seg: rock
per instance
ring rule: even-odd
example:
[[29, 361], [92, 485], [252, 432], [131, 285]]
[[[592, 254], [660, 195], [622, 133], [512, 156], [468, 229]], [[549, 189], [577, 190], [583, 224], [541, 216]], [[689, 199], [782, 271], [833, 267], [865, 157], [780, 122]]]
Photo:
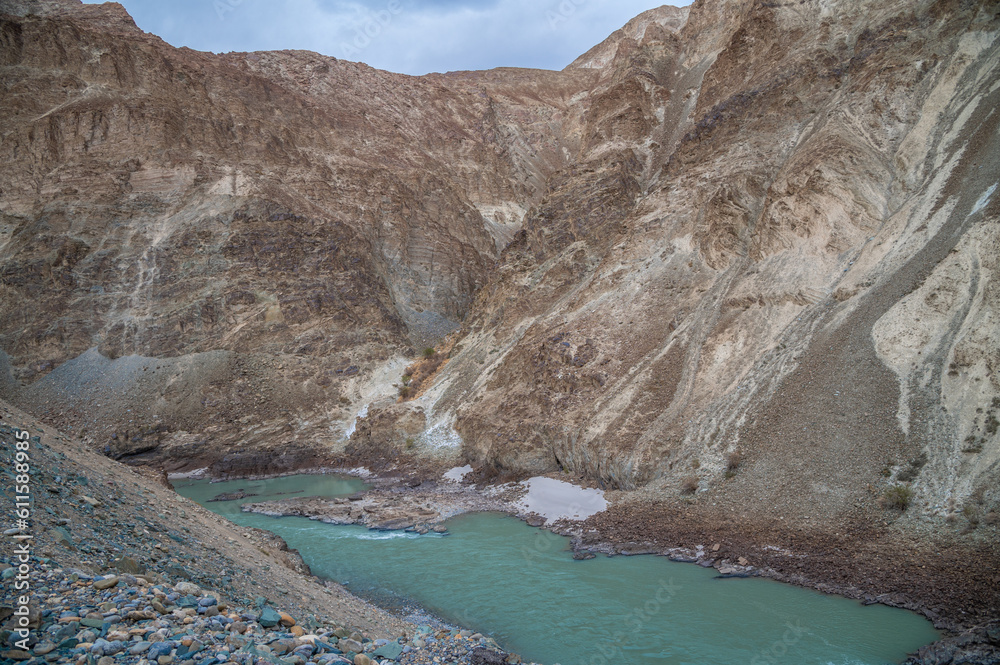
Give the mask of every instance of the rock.
[[197, 585], [187, 581], [181, 581], [174, 585], [174, 589], [178, 592], [182, 594], [202, 597], [202, 589]]
[[506, 665], [507, 661], [507, 654], [500, 652], [493, 651], [483, 647], [474, 647], [470, 660], [471, 665]]
[[378, 648], [370, 654], [374, 657], [391, 660], [395, 661], [403, 654], [403, 646], [395, 642], [390, 642]]
[[270, 628], [276, 626], [282, 619], [283, 616], [267, 605], [261, 612], [258, 622], [260, 625], [266, 628]]
[[155, 613], [151, 611], [142, 610], [140, 611], [129, 611], [125, 618], [131, 622], [136, 622], [150, 620], [155, 618]]
[[300, 637], [304, 635], [304, 630], [299, 626], [295, 625], [290, 628], [289, 632], [296, 637]]
[[713, 545], [711, 549], [712, 552], [718, 552], [720, 549], [721, 545], [718, 543], [717, 543]]
[[237, 633], [242, 634], [246, 632], [248, 627], [246, 623], [242, 621], [234, 621], [230, 626], [230, 630]]
[[443, 525], [436, 525], [433, 527], [433, 531], [437, 533], [447, 533], [448, 529]]
[[353, 661], [354, 665], [372, 665], [372, 660], [368, 656], [359, 653], [355, 656]]
[[144, 653], [149, 650], [153, 643], [146, 641], [141, 641], [134, 644], [127, 650], [130, 655], [140, 655]]
[[4, 659], [15, 660], [27, 660], [33, 657], [32, 656], [31, 652], [19, 649], [11, 649], [9, 650], [0, 652], [0, 654]]
[[151, 660], [155, 660], [162, 656], [168, 655], [173, 651], [174, 647], [173, 643], [168, 641], [160, 641], [152, 644], [148, 651], [147, 658]]
[[97, 660], [98, 665], [114, 665], [115, 659], [109, 656], [103, 656]]
[[70, 549], [75, 549], [76, 545], [69, 533], [64, 527], [56, 526], [49, 532], [54, 541]]
[[750, 562], [745, 558], [741, 556], [738, 559], [738, 564], [741, 566], [747, 566]]
[[145, 568], [134, 559], [127, 556], [123, 556], [113, 561], [113, 567], [123, 573], [134, 575], [145, 573]]
[[338, 648], [345, 652], [350, 651], [357, 653], [362, 651], [363, 649], [361, 642], [348, 638], [339, 639]]
[[279, 620], [280, 624], [285, 627], [289, 627], [294, 626], [296, 622], [295, 619], [288, 614], [281, 612]]

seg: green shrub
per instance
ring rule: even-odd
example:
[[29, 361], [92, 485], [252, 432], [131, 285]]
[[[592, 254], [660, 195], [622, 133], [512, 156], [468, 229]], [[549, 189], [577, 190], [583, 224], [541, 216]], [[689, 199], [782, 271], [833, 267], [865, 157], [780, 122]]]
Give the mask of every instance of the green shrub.
[[905, 511], [912, 502], [913, 494], [913, 490], [907, 485], [898, 484], [900, 485], [894, 485], [886, 489], [882, 496], [881, 502], [884, 507], [901, 511]]
[[399, 396], [404, 399], [408, 398], [410, 394], [410, 388], [404, 385], [399, 388], [398, 391]]
[[432, 347], [428, 347], [423, 350], [423, 356], [428, 359], [434, 357], [434, 356], [436, 352], [434, 348]]

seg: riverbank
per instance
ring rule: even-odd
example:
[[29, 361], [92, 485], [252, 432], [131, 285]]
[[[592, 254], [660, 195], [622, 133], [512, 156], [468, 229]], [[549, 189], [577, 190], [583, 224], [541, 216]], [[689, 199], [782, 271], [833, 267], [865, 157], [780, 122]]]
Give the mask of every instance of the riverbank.
[[[948, 634], [947, 638], [922, 650], [920, 657], [910, 662], [942, 662], [942, 653], [962, 653], [973, 662], [996, 662], [1000, 657], [999, 625], [996, 620], [997, 560], [989, 547], [973, 552], [955, 547], [945, 539], [928, 542], [915, 541], [889, 528], [853, 529], [842, 535], [758, 523], [744, 518], [723, 520], [694, 501], [673, 505], [637, 499], [634, 494], [614, 493], [611, 505], [583, 520], [566, 519], [548, 520], [525, 508], [525, 488], [514, 484], [475, 486], [433, 481], [414, 487], [381, 477], [375, 489], [347, 500], [327, 503], [293, 498], [244, 508], [256, 512], [302, 516], [333, 523], [351, 523], [417, 529], [466, 511], [499, 510], [572, 538], [572, 546], [581, 559], [598, 552], [614, 555], [654, 554], [717, 569], [720, 575], [758, 576], [859, 600], [866, 604], [878, 603], [919, 612]], [[410, 517], [394, 525], [391, 516], [409, 513]], [[428, 511], [436, 501], [448, 506], [446, 510]]]

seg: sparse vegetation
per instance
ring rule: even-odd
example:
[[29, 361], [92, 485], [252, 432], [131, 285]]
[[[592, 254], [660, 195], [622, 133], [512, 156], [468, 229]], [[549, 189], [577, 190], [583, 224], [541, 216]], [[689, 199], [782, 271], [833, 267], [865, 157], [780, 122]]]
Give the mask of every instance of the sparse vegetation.
[[732, 473], [734, 476], [740, 465], [742, 457], [741, 458], [741, 453], [738, 449], [729, 452], [726, 456], [726, 461], [727, 465], [726, 468], [727, 474]]
[[882, 494], [881, 501], [883, 507], [898, 510], [901, 512], [905, 511], [911, 504], [913, 496], [913, 490], [907, 485], [898, 484], [890, 487]]
[[416, 444], [415, 438], [413, 437], [408, 437], [405, 442], [405, 446], [407, 450], [411, 450], [415, 448]]
[[693, 494], [698, 490], [700, 482], [699, 477], [693, 475], [684, 478], [681, 482], [681, 490], [683, 494]]
[[691, 464], [691, 468], [696, 470], [700, 468], [700, 459], [696, 458], [692, 460]]
[[967, 504], [963, 507], [962, 514], [973, 528], [979, 525], [980, 521], [979, 511], [973, 504]]
[[928, 460], [925, 452], [921, 452], [917, 457], [910, 461], [908, 467], [900, 471], [897, 475], [897, 480], [903, 482], [911, 482], [916, 479], [919, 474], [921, 469], [925, 466]]
[[428, 347], [422, 352], [422, 357], [406, 368], [402, 377], [403, 386], [400, 390], [400, 395], [404, 400], [418, 395], [428, 379], [435, 374], [440, 367], [446, 362], [448, 353], [438, 353], [433, 347]]
[[979, 439], [974, 435], [969, 435], [964, 441], [965, 445], [962, 450], [963, 453], [977, 453], [982, 452], [984, 439]]

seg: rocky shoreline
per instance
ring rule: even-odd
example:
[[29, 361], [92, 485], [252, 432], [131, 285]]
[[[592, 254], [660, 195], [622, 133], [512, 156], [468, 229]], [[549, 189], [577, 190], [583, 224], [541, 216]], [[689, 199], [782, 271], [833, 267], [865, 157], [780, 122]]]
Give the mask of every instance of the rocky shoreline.
[[[478, 665], [506, 662], [509, 657], [490, 639], [468, 630], [436, 630], [424, 625], [396, 639], [372, 639], [346, 626], [310, 618], [301, 623], [260, 596], [253, 607], [233, 605], [218, 591], [207, 591], [187, 581], [165, 583], [146, 575], [89, 575], [85, 571], [59, 568], [46, 561], [36, 561], [36, 585], [49, 592], [31, 614], [27, 638], [0, 652], [2, 659], [33, 665], [49, 663], [88, 665], [202, 665], [216, 663], [238, 665], [370, 665], [394, 662], [412, 665], [445, 661]], [[5, 581], [14, 568], [6, 563], [0, 565]], [[18, 632], [4, 628], [4, 643]]]

